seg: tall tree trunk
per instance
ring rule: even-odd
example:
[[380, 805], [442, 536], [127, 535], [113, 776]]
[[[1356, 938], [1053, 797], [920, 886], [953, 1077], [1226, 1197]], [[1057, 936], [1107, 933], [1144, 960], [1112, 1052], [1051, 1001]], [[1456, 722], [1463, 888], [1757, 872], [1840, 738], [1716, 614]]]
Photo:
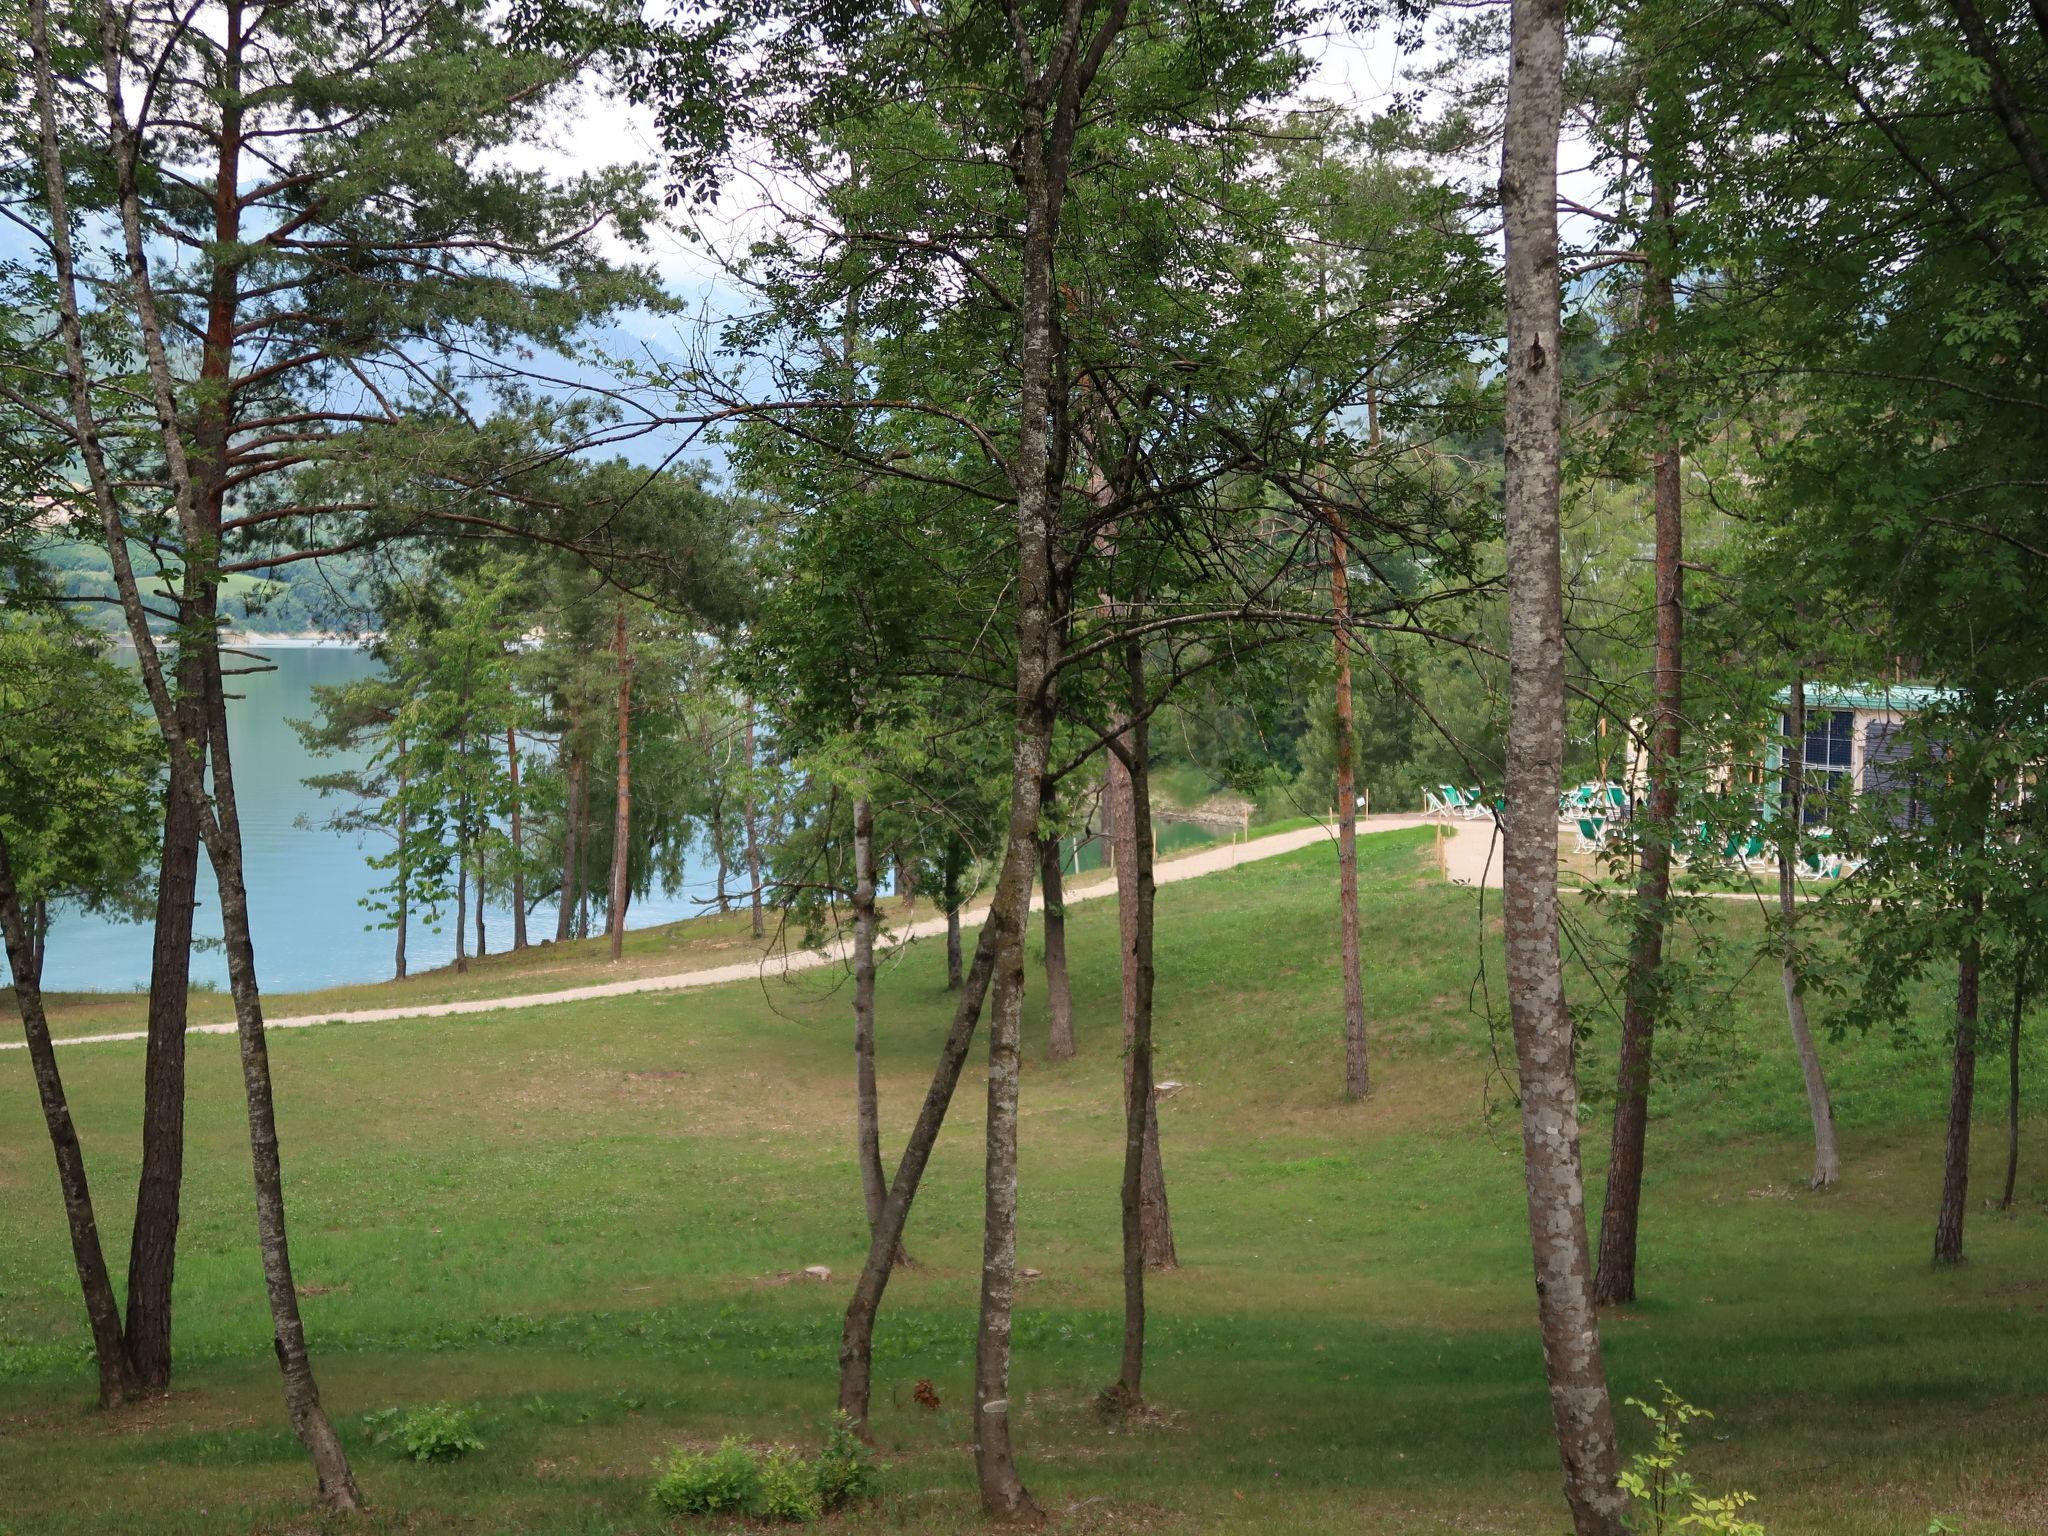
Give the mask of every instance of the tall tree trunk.
[[404, 736], [400, 734], [397, 743], [398, 816], [396, 838], [395, 952], [394, 956], [395, 980], [405, 980], [408, 972], [407, 951], [410, 888], [409, 884], [410, 816], [407, 794], [407, 773]]
[[[1149, 1011], [1149, 1000], [1141, 1001], [1139, 956], [1152, 950], [1151, 905], [1139, 897], [1140, 852], [1150, 868], [1149, 763], [1138, 756], [1133, 745], [1142, 732], [1121, 715], [1116, 719], [1115, 746], [1106, 751], [1107, 806], [1118, 903], [1126, 1084], [1142, 1008]], [[1145, 1115], [1142, 1214], [1146, 1262], [1151, 1269], [1172, 1269], [1177, 1261], [1158, 1134], [1156, 1107], [1148, 1098]], [[1143, 827], [1139, 823], [1137, 778], [1146, 778], [1145, 798], [1148, 808]]]
[[55, 1156], [76, 1269], [85, 1303], [98, 1371], [101, 1407], [114, 1407], [131, 1391], [121, 1319], [96, 1225], [83, 1152], [69, 1110], [45, 1014], [41, 990], [40, 932], [20, 899], [7, 843], [0, 837], [0, 935], [4, 937], [16, 999], [47, 1130]]
[[1045, 967], [1048, 995], [1049, 1056], [1056, 1061], [1071, 1059], [1076, 1051], [1073, 1023], [1073, 1009], [1067, 956], [1063, 892], [1061, 839], [1056, 835], [1040, 840], [1040, 884], [1043, 902]]
[[632, 657], [628, 644], [625, 606], [622, 599], [617, 606], [614, 639], [618, 673], [618, 751], [616, 785], [617, 793], [608, 914], [611, 962], [618, 963], [622, 959], [631, 839], [630, 724]]
[[[349, 1511], [362, 1504], [343, 1449], [319, 1403], [304, 1345], [285, 1241], [282, 1190], [267, 1057], [240, 858], [242, 846], [227, 739], [217, 631], [183, 635], [181, 663], [196, 644], [215, 797], [209, 808], [203, 759], [184, 730], [133, 570], [119, 500], [103, 457], [79, 319], [62, 147], [55, 116], [55, 73], [48, 34], [46, 0], [31, 0], [29, 11], [39, 142], [52, 228], [51, 256], [73, 423], [131, 640], [169, 757], [173, 782], [195, 813], [216, 876], [244, 1070], [261, 1246], [288, 1412], [316, 1470], [322, 1503]], [[135, 147], [123, 97], [124, 59], [119, 20], [111, 6], [100, 11], [100, 58], [110, 129], [111, 163], [135, 316], [189, 573], [195, 572], [207, 615], [219, 588], [220, 458], [209, 459], [210, 486], [203, 497], [196, 486], [153, 287], [140, 209]], [[223, 13], [222, 62], [232, 104], [224, 109], [215, 197], [216, 225], [231, 239], [241, 204], [236, 168], [240, 147], [239, 71], [244, 9], [239, 0], [228, 0]], [[224, 377], [232, 336], [236, 269], [221, 263], [209, 296], [204, 376]], [[221, 435], [209, 428], [200, 440], [217, 446]], [[219, 402], [202, 402], [202, 414], [223, 408]]]
[[747, 773], [744, 805], [746, 854], [750, 892], [751, 934], [757, 939], [765, 936], [761, 862], [758, 834], [757, 796], [755, 787], [756, 751], [755, 729], [752, 700], [742, 702], [746, 713], [744, 729], [744, 746]]
[[[166, 785], [163, 838], [156, 896], [144, 1071], [141, 1161], [128, 1262], [126, 1341], [129, 1375], [136, 1394], [154, 1396], [168, 1392], [172, 1378], [173, 1294], [183, 1172], [186, 1053], [191, 948], [201, 839], [197, 813], [174, 786]], [[189, 738], [203, 744], [205, 714], [195, 667], [181, 659], [175, 668], [177, 706]], [[194, 596], [186, 582], [187, 606]]]
[[[1024, 935], [1038, 844], [1038, 781], [1046, 765], [1047, 731], [1037, 724], [1046, 714], [1039, 697], [1047, 681], [1042, 637], [1035, 657], [1025, 650], [1019, 666], [1019, 732], [1014, 754], [1009, 837], [996, 900], [1014, 902], [1014, 916], [1004, 924], [994, 959], [989, 1022], [983, 1256], [974, 1384], [974, 1449], [983, 1509], [1000, 1520], [1033, 1520], [1039, 1514], [1016, 1469], [1010, 1434], [1011, 1329], [1017, 1269], [1018, 1129], [1024, 977]], [[1045, 583], [1041, 573], [1035, 588], [1020, 595], [1021, 607], [1038, 610], [1037, 629], [1044, 631]], [[1035, 515], [1027, 492], [1023, 516], [1027, 563], [1043, 563], [1042, 535], [1035, 555], [1029, 519]], [[1024, 702], [1025, 676], [1033, 673], [1030, 705]], [[1033, 626], [1020, 618], [1020, 632]]]
[[[308, 1354], [288, 1246], [279, 1141], [242, 862], [242, 840], [227, 730], [217, 642], [210, 642], [204, 656], [215, 823], [206, 845], [219, 890], [231, 991], [235, 1000], [256, 1188], [259, 1244], [273, 1323], [273, 1347], [281, 1368], [288, 1414], [315, 1467], [321, 1502], [339, 1509], [357, 1509], [362, 1503], [346, 1454], [321, 1403]], [[195, 773], [188, 792], [200, 792]]]
[[873, 1226], [869, 1251], [845, 1315], [839, 1359], [838, 1405], [865, 1437], [870, 1405], [873, 1331], [919, 1185], [962, 1072], [987, 994], [1001, 937], [995, 907], [984, 925], [932, 1080], [885, 1197], [879, 1221]]
[[516, 727], [507, 726], [507, 742], [510, 806], [511, 867], [511, 891], [513, 926], [513, 948], [516, 953], [529, 947], [524, 862], [523, 811], [519, 778], [520, 760]]
[[1124, 1322], [1120, 1376], [1114, 1395], [1126, 1410], [1142, 1403], [1146, 1313], [1145, 1270], [1158, 1261], [1148, 1237], [1162, 1227], [1166, 1232], [1166, 1264], [1172, 1263], [1170, 1226], [1164, 1209], [1162, 1177], [1156, 1216], [1150, 1206], [1146, 1175], [1148, 1150], [1157, 1159], [1157, 1109], [1153, 1083], [1152, 1023], [1155, 976], [1153, 941], [1155, 895], [1149, 787], [1149, 742], [1142, 646], [1134, 640], [1125, 646], [1131, 724], [1125, 738], [1130, 750], [1129, 850], [1136, 920], [1130, 957], [1134, 982], [1125, 1060], [1125, 1154], [1121, 1192]]
[[2026, 962], [2023, 955], [2017, 963], [2008, 1039], [2008, 1062], [2009, 1072], [2007, 1157], [2001, 1209], [2011, 1211], [2015, 1204], [2020, 1146], [2021, 1091], [2021, 1031], [2027, 996]]
[[1333, 505], [1328, 511], [1332, 534], [1331, 584], [1336, 675], [1335, 688], [1336, 784], [1339, 844], [1340, 905], [1340, 941], [1344, 994], [1345, 1096], [1353, 1101], [1367, 1097], [1371, 1088], [1365, 1021], [1358, 901], [1356, 787], [1354, 756], [1353, 694], [1350, 654], [1348, 583], [1348, 547], [1344, 517]]
[[1672, 839], [1677, 815], [1677, 770], [1681, 746], [1683, 666], [1681, 457], [1669, 411], [1669, 368], [1663, 352], [1673, 308], [1673, 285], [1660, 234], [1672, 218], [1674, 191], [1668, 181], [1657, 177], [1651, 186], [1653, 254], [1644, 282], [1645, 326], [1653, 335], [1656, 408], [1661, 414], [1653, 466], [1655, 603], [1654, 714], [1648, 745], [1649, 791], [1623, 1004], [1615, 1106], [1594, 1289], [1596, 1305], [1627, 1303], [1636, 1300], [1638, 1235], [1656, 1018], [1661, 1002], [1663, 953], [1671, 886]]
[[1529, 1224], [1543, 1350], [1566, 1493], [1578, 1536], [1622, 1536], [1625, 1499], [1619, 1490], [1616, 1434], [1589, 1282], [1572, 1031], [1563, 993], [1557, 882], [1557, 812], [1564, 744], [1564, 656], [1559, 508], [1561, 464], [1561, 347], [1556, 195], [1565, 39], [1564, 0], [1514, 0], [1501, 184], [1507, 264], [1508, 325], [1505, 495], [1511, 672], [1505, 774], [1507, 832], [1503, 897], [1507, 984], [1519, 1072]]
[[1955, 1032], [1951, 1095], [1945, 1143], [1944, 1177], [1935, 1235], [1934, 1258], [1937, 1264], [1959, 1263], [1963, 1258], [1976, 1061], [1976, 1042], [1981, 990], [1981, 941], [1977, 935], [1985, 901], [1981, 889], [1968, 892], [1963, 904], [1971, 919], [1967, 937], [1958, 959]]
[[475, 908], [476, 956], [481, 959], [487, 955], [486, 909], [486, 858], [481, 825], [471, 835], [475, 892]]
[[895, 851], [893, 859], [896, 878], [896, 892], [900, 909], [907, 910], [914, 906], [917, 898], [916, 872], [913, 863], [900, 848]]
[[469, 878], [470, 872], [470, 843], [467, 831], [467, 808], [465, 803], [459, 814], [457, 833], [458, 852], [457, 909], [454, 927], [455, 941], [455, 968], [458, 974], [468, 971], [467, 939]]
[[853, 801], [855, 879], [852, 904], [856, 1081], [857, 1095], [857, 1157], [871, 1238], [878, 1227], [887, 1191], [880, 1157], [878, 1103], [875, 1061], [875, 949], [877, 926], [872, 807], [865, 794]]
[[1804, 816], [1805, 677], [1795, 676], [1788, 691], [1786, 745], [1783, 758], [1781, 800], [1786, 830], [1777, 853], [1781, 942], [1781, 978], [1788, 1023], [1802, 1072], [1814, 1137], [1815, 1157], [1810, 1183], [1814, 1189], [1830, 1187], [1840, 1178], [1840, 1157], [1831, 1099], [1805, 1008], [1797, 930], [1796, 851]]

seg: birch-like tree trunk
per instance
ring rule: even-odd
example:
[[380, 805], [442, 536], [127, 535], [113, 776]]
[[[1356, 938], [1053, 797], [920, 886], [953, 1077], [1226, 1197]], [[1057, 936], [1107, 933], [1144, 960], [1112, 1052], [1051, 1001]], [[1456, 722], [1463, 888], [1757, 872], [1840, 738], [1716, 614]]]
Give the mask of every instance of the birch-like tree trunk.
[[1591, 1292], [1583, 1200], [1573, 1039], [1563, 989], [1557, 865], [1557, 811], [1564, 743], [1564, 650], [1559, 510], [1562, 442], [1560, 283], [1556, 212], [1558, 151], [1566, 29], [1564, 0], [1513, 0], [1501, 181], [1508, 318], [1505, 493], [1510, 651], [1509, 723], [1505, 756], [1506, 840], [1503, 899], [1507, 985], [1518, 1066], [1529, 1221], [1541, 1338], [1566, 1494], [1578, 1536], [1622, 1536], [1625, 1500], [1619, 1489], [1616, 1434]]
[[875, 946], [878, 926], [871, 801], [863, 794], [853, 801], [855, 879], [852, 904], [857, 1125], [857, 1158], [871, 1237], [879, 1225], [886, 1191], [879, 1146], [879, 1119], [875, 1061]]
[[616, 608], [614, 644], [618, 676], [617, 703], [617, 762], [615, 818], [608, 907], [609, 957], [614, 964], [622, 960], [631, 844], [631, 774], [630, 719], [633, 661], [628, 639], [625, 606], [622, 598]]
[[1681, 455], [1670, 413], [1671, 369], [1664, 351], [1673, 314], [1673, 282], [1665, 247], [1675, 196], [1669, 181], [1652, 176], [1650, 258], [1644, 281], [1644, 326], [1652, 333], [1654, 407], [1661, 415], [1652, 463], [1655, 585], [1654, 712], [1646, 751], [1649, 789], [1623, 1002], [1615, 1106], [1594, 1288], [1595, 1304], [1623, 1304], [1636, 1300], [1638, 1235], [1656, 1019], [1661, 1004], [1663, 955], [1671, 886], [1672, 846], [1677, 811], [1677, 768], [1681, 745], [1683, 697], [1683, 553]]
[[38, 1096], [55, 1158], [77, 1276], [81, 1285], [97, 1366], [101, 1407], [117, 1407], [131, 1392], [122, 1322], [98, 1232], [82, 1148], [70, 1114], [41, 996], [41, 934], [20, 897], [6, 840], [0, 836], [0, 936], [4, 942]]

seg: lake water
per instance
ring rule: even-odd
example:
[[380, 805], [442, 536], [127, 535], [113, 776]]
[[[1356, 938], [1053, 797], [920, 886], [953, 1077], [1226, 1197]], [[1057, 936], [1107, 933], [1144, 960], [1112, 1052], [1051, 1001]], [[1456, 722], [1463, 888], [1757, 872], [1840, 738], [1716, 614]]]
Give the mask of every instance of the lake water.
[[[253, 934], [259, 976], [266, 989], [292, 991], [385, 979], [391, 975], [394, 932], [369, 928], [361, 899], [380, 879], [367, 863], [368, 848], [349, 835], [297, 824], [302, 816], [318, 824], [340, 806], [304, 786], [307, 775], [336, 771], [344, 760], [307, 754], [287, 720], [311, 716], [313, 685], [344, 683], [374, 673], [378, 663], [358, 650], [336, 647], [279, 647], [259, 653], [275, 668], [232, 680], [240, 696], [228, 702], [229, 736], [243, 828]], [[47, 952], [45, 986], [52, 990], [123, 990], [147, 987], [152, 927], [64, 911], [55, 914]], [[632, 926], [649, 926], [700, 914], [716, 883], [708, 858], [691, 862], [682, 887], [632, 901]], [[409, 968], [422, 971], [453, 959], [452, 906], [438, 935], [415, 921], [409, 939]], [[202, 855], [196, 932], [216, 941], [220, 934], [217, 899]], [[194, 950], [194, 979], [226, 987], [225, 958], [217, 944]], [[486, 918], [492, 951], [510, 946], [510, 914], [493, 908]], [[545, 905], [528, 919], [533, 937], [553, 936], [555, 909]]]

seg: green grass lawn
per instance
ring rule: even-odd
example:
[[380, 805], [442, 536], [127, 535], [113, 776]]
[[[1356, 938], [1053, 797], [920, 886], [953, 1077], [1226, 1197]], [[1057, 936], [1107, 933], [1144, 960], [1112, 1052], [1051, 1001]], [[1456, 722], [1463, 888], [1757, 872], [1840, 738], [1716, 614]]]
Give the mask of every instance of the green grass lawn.
[[[1021, 1260], [1016, 1422], [1025, 1479], [1066, 1531], [1558, 1534], [1565, 1526], [1536, 1341], [1514, 1110], [1485, 1011], [1501, 999], [1496, 940], [1472, 893], [1430, 878], [1427, 829], [1363, 843], [1365, 951], [1378, 1092], [1366, 1105], [1343, 1105], [1331, 846], [1160, 891], [1159, 1076], [1186, 1084], [1161, 1106], [1181, 1270], [1152, 1282], [1151, 1420], [1108, 1425], [1091, 1404], [1117, 1368], [1120, 1139], [1113, 904], [1077, 905], [1069, 922], [1082, 1057], [1059, 1067], [1044, 1060], [1043, 990], [1034, 973], [1024, 1089]], [[651, 1533], [665, 1529], [646, 1499], [656, 1458], [727, 1434], [811, 1444], [832, 1401], [838, 1318], [865, 1244], [852, 1142], [849, 985], [824, 971], [783, 982], [436, 1021], [290, 1031], [272, 1040], [298, 1273], [320, 1381], [374, 1509], [341, 1529], [387, 1533]], [[1643, 1303], [1606, 1323], [1616, 1393], [1649, 1396], [1661, 1378], [1716, 1414], [1691, 1457], [1707, 1485], [1753, 1489], [1771, 1533], [1920, 1536], [1937, 1514], [1971, 1536], [2048, 1530], [2048, 1179], [2027, 1165], [2018, 1217], [1973, 1210], [1966, 1267], [1929, 1267], [1946, 1065], [1935, 1030], [1828, 1045], [1845, 1145], [1845, 1185], [1810, 1196], [1803, 1103], [1770, 972], [1760, 971], [1664, 1051], [1643, 1226]], [[282, 1413], [253, 1243], [247, 1155], [233, 1043], [195, 1039], [178, 1307], [180, 1380], [167, 1402], [100, 1415], [47, 1147], [22, 1053], [0, 1056], [0, 1527], [6, 1536], [315, 1531], [308, 1471]], [[977, 1527], [967, 1420], [979, 1250], [981, 1082], [970, 1073], [926, 1182], [878, 1341], [875, 1428], [889, 1472], [880, 1503], [832, 1523], [848, 1530], [958, 1531]], [[112, 1262], [122, 1264], [138, 1129], [139, 1043], [64, 1053]], [[883, 972], [880, 1089], [893, 1133], [911, 1119], [948, 1013], [941, 945], [923, 943]], [[447, 1399], [475, 1407], [489, 1448], [457, 1464], [417, 1467], [368, 1442], [365, 1412]], [[1976, 1177], [1989, 1193], [2002, 1173], [2002, 1074], [1987, 1068]], [[1589, 1007], [1588, 1083], [1608, 1078], [1607, 1028]], [[830, 1284], [777, 1281], [810, 1263], [832, 1266]], [[1586, 1150], [1597, 1168], [1606, 1126], [1595, 1109]], [[940, 1395], [936, 1413], [912, 1401], [921, 1378]]]

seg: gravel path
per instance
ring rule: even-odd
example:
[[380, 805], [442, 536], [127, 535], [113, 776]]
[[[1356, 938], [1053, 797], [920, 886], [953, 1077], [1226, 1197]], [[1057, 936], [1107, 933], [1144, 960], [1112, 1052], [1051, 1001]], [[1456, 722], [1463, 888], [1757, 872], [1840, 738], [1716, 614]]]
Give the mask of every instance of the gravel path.
[[[691, 971], [517, 995], [268, 1018], [265, 1026], [272, 1031], [330, 1024], [383, 1022], [485, 1013], [650, 993], [684, 991], [843, 964], [851, 941], [842, 938], [825, 947]], [[1157, 883], [1167, 885], [1282, 855], [1333, 837], [1329, 828], [1312, 826], [1161, 859], [1154, 872]], [[1432, 825], [1431, 817], [1415, 814], [1370, 816], [1360, 819], [1361, 834]], [[940, 916], [891, 930], [887, 937], [892, 944], [944, 935], [947, 923]], [[63, 1038], [54, 1042], [62, 1047], [146, 1040], [144, 1029]], [[1066, 891], [1068, 906], [1113, 895], [1115, 882], [1102, 880]], [[1483, 851], [1485, 840], [1461, 824], [1449, 824], [1457, 835], [1446, 840], [1446, 849], [1459, 852], [1475, 844]], [[232, 1023], [191, 1025], [188, 1035], [233, 1035], [238, 1027]], [[962, 927], [976, 926], [986, 917], [984, 905], [962, 910]], [[0, 1042], [0, 1050], [24, 1050], [24, 1042]], [[1033, 910], [1042, 908], [1042, 899], [1034, 895]], [[1499, 884], [1496, 858], [1493, 884]], [[1447, 852], [1446, 865], [1457, 865]]]

